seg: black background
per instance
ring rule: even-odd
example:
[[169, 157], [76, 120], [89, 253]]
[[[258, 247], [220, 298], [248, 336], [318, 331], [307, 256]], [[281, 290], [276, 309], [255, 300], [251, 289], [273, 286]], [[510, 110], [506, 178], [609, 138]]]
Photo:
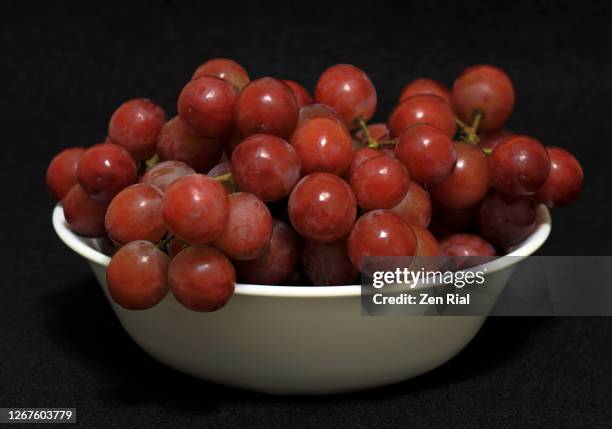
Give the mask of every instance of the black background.
[[359, 425], [444, 426], [578, 426], [599, 427], [612, 425], [612, 325], [607, 318], [491, 318], [469, 347], [449, 364], [416, 379], [383, 389], [342, 396], [310, 398], [264, 396], [217, 386], [183, 376], [153, 361], [133, 344], [115, 319], [86, 263], [57, 240], [49, 223], [53, 203], [44, 190], [44, 171], [52, 155], [67, 146], [88, 146], [103, 140], [109, 115], [125, 99], [141, 96], [152, 98], [174, 115], [176, 95], [197, 65], [207, 59], [225, 55], [243, 64], [253, 78], [269, 75], [297, 80], [312, 90], [318, 76], [329, 64], [350, 62], [366, 70], [378, 89], [379, 103], [376, 119], [385, 120], [404, 83], [423, 75], [450, 83], [465, 66], [490, 62], [507, 70], [515, 85], [518, 100], [509, 128], [572, 151], [584, 165], [586, 180], [583, 195], [573, 206], [553, 211], [553, 233], [541, 253], [552, 255], [609, 254], [611, 221], [612, 69], [612, 10], [608, 3], [514, 2], [493, 8], [493, 2], [324, 2], [224, 4], [171, 2], [98, 4], [19, 1], [0, 5], [1, 30], [0, 176], [3, 191], [0, 287], [0, 407], [77, 407], [81, 424], [130, 427], [173, 426]]

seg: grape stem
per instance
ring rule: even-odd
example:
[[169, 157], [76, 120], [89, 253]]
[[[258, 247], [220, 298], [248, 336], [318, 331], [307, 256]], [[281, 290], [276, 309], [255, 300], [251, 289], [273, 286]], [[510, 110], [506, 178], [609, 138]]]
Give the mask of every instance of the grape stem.
[[378, 141], [371, 137], [370, 133], [365, 120], [363, 117], [359, 117], [357, 121], [364, 135], [367, 145], [367, 147], [377, 149], [381, 146], [380, 145]]
[[471, 126], [469, 126], [456, 117], [455, 116], [455, 121], [459, 127], [461, 131], [462, 135], [462, 140], [466, 142], [474, 145], [478, 145], [480, 140], [477, 133], [485, 113], [480, 110], [475, 110], [473, 121]]
[[214, 177], [213, 179], [218, 181], [222, 183], [225, 182], [231, 182], [232, 180], [232, 176], [231, 172], [218, 176]]
[[157, 248], [163, 251], [166, 251], [167, 253], [167, 247], [168, 243], [175, 237], [170, 233], [168, 233], [167, 236], [160, 240], [156, 245]]
[[145, 162], [146, 168], [146, 170], [148, 170], [152, 168], [154, 166], [159, 163], [160, 159], [159, 155], [157, 154], [155, 154], [149, 159]]

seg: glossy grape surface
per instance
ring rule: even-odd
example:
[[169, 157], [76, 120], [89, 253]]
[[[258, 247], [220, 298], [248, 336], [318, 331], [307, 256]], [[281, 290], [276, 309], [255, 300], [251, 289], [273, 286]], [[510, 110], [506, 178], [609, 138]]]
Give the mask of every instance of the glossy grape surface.
[[[411, 224], [410, 226], [414, 233], [416, 238], [417, 244], [415, 252], [415, 255], [419, 257], [434, 257], [441, 256], [442, 252], [438, 242], [428, 229], [418, 225]], [[427, 262], [423, 265], [427, 266], [432, 265], [433, 259], [431, 262], [424, 259], [420, 262]]]
[[92, 198], [82, 189], [80, 185], [76, 184], [71, 189], [66, 195], [62, 201], [64, 214], [66, 220], [71, 230], [76, 234], [86, 237], [101, 237], [106, 235], [104, 223], [105, 214], [107, 206]]
[[350, 178], [350, 183], [358, 202], [359, 206], [365, 210], [384, 209], [389, 209], [397, 205], [405, 196], [410, 184], [410, 177], [405, 167], [398, 161], [385, 155], [368, 159], [361, 163], [354, 171]]
[[298, 110], [301, 110], [304, 106], [309, 105], [313, 103], [313, 99], [309, 92], [300, 84], [294, 81], [290, 80], [282, 80], [286, 85], [290, 87], [293, 92], [296, 99]]
[[51, 160], [46, 172], [46, 185], [51, 195], [56, 201], [60, 201], [70, 190], [73, 186], [77, 184], [77, 178], [76, 174], [78, 162], [83, 153], [85, 152], [85, 148], [77, 147], [72, 147], [62, 151]]
[[307, 242], [302, 253], [302, 262], [304, 271], [312, 283], [316, 286], [325, 286], [348, 285], [353, 284], [357, 278], [358, 272], [352, 264], [348, 255], [346, 240], [342, 240], [331, 243], [321, 244]]
[[429, 194], [422, 186], [415, 182], [411, 182], [404, 198], [395, 206], [391, 210], [402, 218], [405, 222], [427, 228], [430, 222], [432, 213], [432, 206]]
[[427, 94], [421, 94], [407, 98], [397, 105], [391, 114], [388, 122], [389, 128], [393, 137], [399, 137], [404, 129], [410, 126], [420, 123], [427, 123], [436, 127], [449, 137], [452, 138], [456, 130], [454, 115], [450, 106], [441, 98], [435, 95]]
[[434, 80], [426, 78], [420, 78], [412, 81], [405, 86], [402, 91], [398, 102], [400, 102], [415, 95], [426, 94], [430, 94], [435, 95], [441, 98], [450, 105], [451, 99], [450, 90], [440, 83]]
[[195, 71], [192, 77], [192, 80], [198, 79], [204, 76], [214, 76], [222, 79], [233, 85], [239, 91], [243, 89], [250, 81], [248, 73], [240, 64], [233, 60], [225, 58], [214, 58], [200, 65]]
[[576, 199], [580, 193], [582, 189], [584, 177], [583, 171], [581, 166], [574, 156], [564, 149], [556, 147], [546, 147], [551, 163], [551, 168], [547, 179], [543, 186], [536, 192], [535, 199], [549, 207], [559, 207], [567, 205]]
[[536, 211], [536, 205], [530, 197], [522, 196], [517, 197], [509, 196], [497, 191], [491, 191], [481, 204], [478, 214], [478, 226], [480, 235], [494, 245], [506, 249], [509, 247], [520, 243], [532, 233], [535, 227]]
[[157, 164], [145, 172], [140, 181], [143, 183], [148, 183], [157, 187], [163, 192], [175, 181], [181, 177], [197, 173], [194, 169], [185, 163], [178, 161], [165, 161]]
[[454, 234], [445, 238], [440, 241], [440, 248], [445, 255], [457, 257], [458, 256], [464, 257], [483, 256], [495, 256], [496, 254], [495, 248], [489, 243], [477, 235], [462, 233], [460, 234]]
[[314, 103], [315, 104], [310, 104], [303, 107], [299, 110], [298, 119], [298, 125], [312, 118], [323, 117], [334, 119], [340, 121], [340, 119], [334, 110], [330, 107], [326, 105]]

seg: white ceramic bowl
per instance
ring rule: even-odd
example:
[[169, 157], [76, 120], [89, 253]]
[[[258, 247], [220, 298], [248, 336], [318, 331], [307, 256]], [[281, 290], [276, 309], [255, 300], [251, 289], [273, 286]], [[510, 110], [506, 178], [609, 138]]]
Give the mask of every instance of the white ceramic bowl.
[[[215, 313], [199, 313], [185, 309], [170, 294], [154, 308], [142, 311], [129, 311], [115, 304], [107, 293], [106, 270], [110, 258], [99, 251], [99, 241], [79, 237], [70, 231], [64, 218], [62, 206], [57, 205], [53, 213], [53, 224], [57, 233], [67, 246], [87, 260], [123, 327], [136, 343], [152, 357], [173, 368], [196, 377], [226, 385], [275, 394], [324, 394], [352, 391], [386, 385], [411, 378], [436, 368], [458, 354], [473, 338], [484, 322], [486, 316], [361, 316], [360, 285], [329, 287], [302, 287], [237, 284], [234, 295], [225, 307]], [[537, 214], [537, 226], [533, 234], [513, 250], [510, 256], [528, 256], [537, 250], [550, 234], [551, 222], [548, 210], [540, 205]], [[503, 257], [488, 264], [487, 285], [502, 289], [519, 258]]]

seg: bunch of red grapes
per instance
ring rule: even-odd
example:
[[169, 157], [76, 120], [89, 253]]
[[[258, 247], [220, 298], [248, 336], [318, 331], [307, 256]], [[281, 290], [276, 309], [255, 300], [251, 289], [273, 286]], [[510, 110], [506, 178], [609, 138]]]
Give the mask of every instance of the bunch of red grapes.
[[243, 67], [230, 59], [213, 59], [200, 66], [178, 96], [178, 115], [168, 121], [163, 109], [148, 99], [132, 99], [119, 106], [110, 119], [106, 141], [88, 148], [67, 148], [53, 159], [47, 171], [47, 186], [55, 199], [62, 202], [65, 218], [73, 232], [84, 237], [108, 237], [118, 247], [106, 272], [110, 294], [119, 305], [129, 309], [147, 309], [159, 303], [170, 290], [181, 304], [194, 311], [211, 311], [221, 308], [232, 296], [236, 279], [246, 283], [275, 285], [286, 284], [343, 285], [355, 283], [364, 256], [491, 256], [521, 242], [534, 230], [537, 204], [555, 207], [571, 203], [582, 190], [582, 167], [572, 155], [559, 147], [545, 147], [532, 137], [515, 134], [503, 128], [515, 105], [514, 87], [505, 72], [488, 64], [468, 68], [457, 78], [451, 90], [431, 79], [418, 79], [406, 85], [387, 123], [367, 124], [375, 112], [378, 94], [366, 73], [353, 65], [339, 64], [326, 69], [317, 82], [313, 98], [299, 83], [267, 77], [252, 81]]

